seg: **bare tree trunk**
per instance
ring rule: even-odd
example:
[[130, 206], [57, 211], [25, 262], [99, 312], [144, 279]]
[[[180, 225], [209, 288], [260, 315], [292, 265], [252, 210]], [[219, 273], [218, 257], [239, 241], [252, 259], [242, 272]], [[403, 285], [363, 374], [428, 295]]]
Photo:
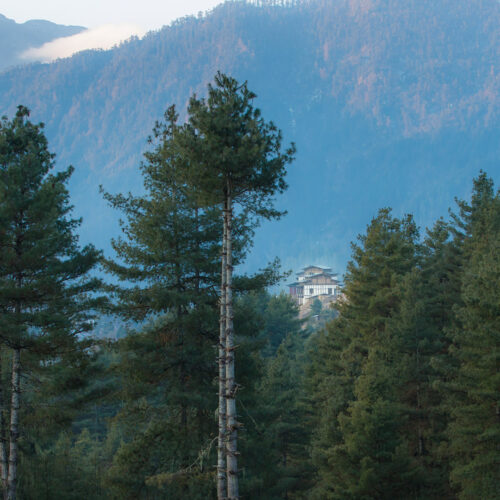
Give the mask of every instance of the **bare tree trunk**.
[[238, 486], [237, 449], [237, 432], [238, 426], [235, 401], [237, 386], [235, 380], [234, 338], [233, 319], [232, 286], [232, 202], [230, 189], [228, 190], [227, 205], [227, 235], [226, 240], [227, 244], [226, 251], [227, 255], [226, 264], [226, 393], [227, 415], [227, 442], [226, 446], [228, 497], [229, 500], [235, 500], [239, 498]]
[[8, 475], [8, 491], [7, 500], [16, 500], [17, 484], [17, 464], [18, 438], [19, 432], [18, 428], [20, 401], [20, 373], [21, 369], [20, 362], [20, 348], [15, 348], [13, 352], [12, 369], [12, 386], [11, 409], [10, 434], [9, 466]]
[[5, 418], [5, 396], [3, 390], [2, 365], [2, 353], [0, 348], [0, 474], [2, 483], [3, 499], [7, 498], [8, 474], [7, 440], [6, 435]]
[[226, 252], [227, 246], [226, 242], [227, 234], [226, 228], [227, 224], [227, 214], [226, 207], [224, 207], [223, 216], [223, 234], [221, 264], [221, 287], [220, 310], [220, 330], [218, 352], [219, 385], [218, 424], [218, 449], [217, 472], [217, 496], [218, 500], [223, 500], [227, 498], [226, 483], [226, 381], [226, 357], [225, 353], [226, 345]]

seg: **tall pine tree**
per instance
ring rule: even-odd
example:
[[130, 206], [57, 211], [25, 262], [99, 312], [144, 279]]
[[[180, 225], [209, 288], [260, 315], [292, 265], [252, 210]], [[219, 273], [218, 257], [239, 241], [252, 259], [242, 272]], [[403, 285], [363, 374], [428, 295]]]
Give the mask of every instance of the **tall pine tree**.
[[316, 430], [313, 440], [313, 458], [318, 470], [318, 481], [312, 492], [313, 498], [383, 498], [407, 494], [412, 491], [413, 467], [409, 451], [405, 447], [405, 437], [402, 432], [405, 416], [398, 399], [399, 378], [402, 367], [398, 360], [398, 341], [388, 325], [399, 309], [401, 300], [397, 284], [416, 264], [418, 231], [410, 215], [400, 219], [392, 217], [389, 210], [384, 209], [374, 218], [365, 235], [359, 237], [359, 244], [353, 245], [353, 260], [349, 263], [344, 292], [347, 300], [339, 305], [340, 316], [330, 324], [325, 334], [320, 334], [317, 340], [317, 353], [313, 352], [309, 380]]
[[170, 107], [165, 114], [165, 120], [155, 126], [150, 142], [151, 146], [141, 167], [146, 194], [140, 197], [106, 194], [107, 201], [124, 214], [123, 237], [112, 242], [118, 259], [105, 261], [106, 269], [120, 279], [120, 284], [111, 287], [117, 314], [138, 324], [138, 331], [130, 334], [118, 343], [120, 357], [119, 370], [122, 374], [124, 407], [115, 420], [124, 433], [124, 443], [115, 456], [109, 479], [113, 491], [121, 498], [139, 498], [150, 495], [156, 488], [163, 488], [165, 495], [174, 498], [209, 498], [211, 490], [211, 470], [191, 466], [202, 450], [209, 449], [213, 427], [213, 346], [217, 341], [217, 316], [219, 264], [221, 232], [219, 207], [201, 207], [195, 192], [181, 178], [185, 160], [174, 150], [173, 137], [178, 128], [176, 108]]
[[459, 211], [454, 217], [454, 229], [456, 245], [461, 247], [463, 268], [461, 276], [461, 301], [454, 309], [456, 320], [449, 330], [450, 346], [450, 375], [443, 387], [450, 414], [450, 423], [448, 427], [449, 449], [452, 482], [459, 490], [459, 497], [463, 499], [481, 498], [488, 499], [497, 498], [500, 479], [498, 464], [498, 449], [500, 442], [499, 404], [500, 320], [500, 193], [494, 192], [493, 181], [482, 173], [474, 182], [471, 203], [458, 201]]
[[[235, 349], [233, 321], [233, 239], [238, 230], [234, 211], [253, 217], [273, 218], [282, 215], [273, 208], [273, 196], [287, 188], [284, 178], [287, 164], [292, 161], [295, 149], [293, 145], [283, 152], [281, 133], [272, 122], [266, 122], [253, 104], [256, 95], [249, 90], [246, 83], [240, 84], [231, 77], [218, 73], [215, 78], [215, 86], [209, 85], [207, 99], [191, 97], [188, 109], [188, 122], [178, 137], [179, 153], [188, 161], [189, 171], [188, 182], [196, 188], [201, 200], [209, 206], [218, 206], [223, 208], [223, 261], [225, 269], [222, 273], [221, 283], [222, 297], [221, 322], [226, 327], [221, 329], [220, 344], [223, 348], [219, 357], [220, 374], [225, 370], [225, 380], [220, 379], [218, 482], [218, 498], [239, 499], [237, 455], [237, 435], [239, 424], [237, 420], [236, 403], [237, 384], [235, 378]], [[225, 450], [226, 470], [223, 470], [223, 456]]]
[[[176, 136], [180, 134], [175, 107], [169, 107], [164, 122], [156, 124], [142, 168], [146, 194], [142, 196], [104, 194], [108, 201], [125, 215], [123, 226], [124, 236], [112, 242], [118, 259], [105, 261], [105, 267], [121, 281], [110, 288], [114, 299], [116, 313], [139, 324], [137, 330], [118, 342], [119, 361], [118, 368], [122, 375], [124, 407], [114, 420], [114, 425], [123, 431], [124, 442], [115, 456], [109, 476], [109, 484], [116, 495], [122, 498], [148, 496], [158, 490], [172, 498], [210, 498], [212, 470], [207, 465], [212, 457], [213, 441], [213, 348], [217, 343], [221, 240], [222, 241], [221, 206], [202, 203], [196, 186], [188, 182], [189, 158], [179, 152]], [[236, 265], [243, 258], [252, 234], [252, 225], [244, 213], [235, 217], [237, 228], [233, 241], [233, 258]], [[272, 266], [258, 275], [237, 277], [233, 285], [236, 293], [249, 289], [259, 289], [276, 280], [276, 270]]]
[[[0, 459], [2, 482], [6, 498], [12, 500], [16, 498], [18, 471], [18, 444], [20, 433], [19, 420], [22, 401], [22, 369], [30, 364], [21, 362], [24, 353], [35, 356], [39, 363], [56, 363], [67, 353], [78, 350], [80, 346], [80, 334], [91, 328], [92, 311], [99, 301], [90, 295], [100, 286], [99, 280], [87, 277], [100, 258], [99, 252], [90, 245], [80, 250], [75, 232], [81, 220], [72, 218], [68, 192], [65, 185], [73, 170], [71, 167], [59, 173], [50, 173], [54, 166], [54, 155], [49, 152], [42, 124], [36, 125], [30, 122], [28, 109], [19, 105], [16, 115], [11, 121], [4, 117], [0, 123], [0, 326], [2, 345], [12, 353], [9, 423], [9, 447], [6, 439], [1, 440]], [[2, 437], [6, 436], [6, 429], [1, 429]], [[2, 418], [1, 425], [6, 426], [7, 422]], [[2, 397], [8, 392], [3, 388]]]

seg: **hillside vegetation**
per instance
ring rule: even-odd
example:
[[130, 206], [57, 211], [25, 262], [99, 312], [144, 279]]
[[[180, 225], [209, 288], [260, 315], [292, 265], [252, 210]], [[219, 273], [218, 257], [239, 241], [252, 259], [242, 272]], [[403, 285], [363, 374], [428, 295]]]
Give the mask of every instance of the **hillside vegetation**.
[[[188, 97], [192, 92], [205, 93], [205, 85], [219, 69], [249, 83], [259, 96], [260, 107], [274, 119], [297, 145], [297, 161], [289, 177], [291, 188], [279, 204], [290, 213], [284, 223], [265, 225], [256, 242], [249, 266], [278, 254], [290, 268], [315, 260], [342, 269], [348, 258], [348, 242], [365, 226], [376, 207], [387, 205], [414, 212], [418, 223], [428, 224], [447, 208], [456, 194], [466, 196], [467, 180], [478, 174], [480, 166], [493, 173], [498, 169], [499, 143], [497, 139], [500, 100], [499, 51], [500, 5], [494, 0], [395, 1], [355, 0], [334, 2], [317, 0], [286, 7], [229, 1], [203, 17], [183, 19], [140, 40], [134, 39], [110, 51], [88, 51], [48, 65], [37, 64], [15, 69], [0, 76], [0, 113], [12, 113], [18, 102], [29, 106], [35, 119], [46, 121], [48, 138], [59, 153], [58, 165], [74, 164], [77, 170], [71, 187], [78, 213], [86, 215], [81, 235], [88, 239], [93, 226], [107, 224], [106, 233], [113, 231], [114, 219], [97, 192], [100, 183], [110, 190], [133, 190], [138, 183], [138, 167], [150, 129], [169, 104], [176, 104], [183, 117]], [[107, 237], [96, 242], [107, 249]]]
[[[104, 260], [93, 245], [80, 247], [74, 233], [81, 221], [73, 218], [66, 184], [72, 174], [72, 167], [53, 175], [53, 159], [41, 126], [29, 122], [27, 108], [20, 107], [14, 118], [0, 121], [0, 438], [0, 486], [6, 499], [68, 500], [253, 499], [381, 500], [386, 499], [447, 500], [498, 499], [498, 447], [500, 440], [498, 377], [500, 310], [500, 191], [484, 171], [473, 180], [471, 195], [453, 205], [450, 222], [440, 219], [424, 233], [420, 233], [411, 214], [396, 218], [388, 207], [379, 210], [353, 244], [340, 299], [325, 313], [315, 306], [309, 318], [300, 318], [296, 302], [288, 294], [271, 295], [265, 290], [283, 277], [276, 264], [250, 276], [239, 273], [260, 217], [281, 218], [273, 200], [286, 189], [286, 167], [293, 159], [294, 147], [282, 148], [280, 132], [253, 107], [251, 90], [219, 72], [207, 99], [190, 98], [188, 123], [179, 124], [173, 106], [154, 129], [141, 171], [145, 194], [103, 194], [121, 216], [122, 237], [113, 241], [114, 258]], [[107, 284], [91, 275], [99, 262], [105, 268]], [[95, 337], [90, 330], [104, 313], [99, 329], [108, 339]], [[109, 314], [126, 322], [121, 332], [114, 330]]]
[[[495, 1], [298, 1], [274, 0], [256, 3], [228, 2], [203, 16], [187, 18], [109, 51], [89, 51], [52, 64], [23, 66], [0, 74], [0, 155], [0, 487], [6, 500], [178, 500], [306, 500], [498, 500], [499, 473], [500, 243], [498, 35], [500, 5]], [[289, 276], [287, 268], [315, 262], [346, 270], [328, 308], [316, 297], [304, 315], [292, 295], [271, 293]]]

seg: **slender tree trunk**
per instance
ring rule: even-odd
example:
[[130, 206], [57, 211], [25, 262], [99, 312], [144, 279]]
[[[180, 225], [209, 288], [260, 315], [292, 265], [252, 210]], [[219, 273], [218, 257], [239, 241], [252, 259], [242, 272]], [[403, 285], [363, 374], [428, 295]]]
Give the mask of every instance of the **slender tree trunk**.
[[217, 472], [217, 496], [218, 500], [223, 500], [227, 498], [226, 483], [226, 357], [225, 353], [226, 345], [226, 266], [227, 210], [224, 206], [223, 217], [223, 234], [221, 264], [221, 288], [220, 311], [220, 329], [218, 353], [219, 383], [218, 427], [218, 449]]
[[15, 348], [13, 352], [12, 369], [12, 386], [11, 409], [10, 434], [9, 466], [8, 475], [8, 491], [7, 500], [15, 500], [17, 491], [17, 466], [18, 444], [18, 438], [19, 432], [18, 428], [20, 401], [20, 373], [21, 369], [20, 362], [20, 348]]
[[2, 365], [2, 351], [0, 348], [0, 473], [2, 484], [3, 498], [7, 499], [8, 475], [8, 467], [7, 444], [5, 421], [5, 396], [3, 390]]
[[239, 498], [238, 486], [237, 449], [237, 432], [238, 426], [235, 401], [237, 386], [235, 380], [234, 338], [233, 319], [232, 284], [232, 202], [230, 189], [228, 190], [227, 205], [227, 209], [226, 264], [226, 390], [227, 424], [227, 436], [226, 445], [228, 500], [235, 500]]

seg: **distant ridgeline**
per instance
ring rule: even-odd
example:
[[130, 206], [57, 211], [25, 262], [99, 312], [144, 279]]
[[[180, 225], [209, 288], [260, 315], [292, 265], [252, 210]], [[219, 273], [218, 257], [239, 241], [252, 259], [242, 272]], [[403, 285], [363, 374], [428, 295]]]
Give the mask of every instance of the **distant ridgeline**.
[[290, 188], [277, 202], [289, 214], [280, 221], [265, 224], [256, 233], [255, 244], [246, 266], [253, 271], [279, 255], [285, 269], [298, 268], [303, 261], [330, 262], [335, 269], [344, 270], [349, 253], [349, 242], [363, 231], [379, 207], [391, 206], [397, 216], [410, 211], [422, 226], [430, 224], [452, 205], [454, 196], [467, 199], [472, 179], [481, 169], [498, 178], [500, 107], [499, 35], [500, 5], [496, 0], [435, 0], [341, 1], [322, 0], [299, 2], [226, 2], [204, 16], [184, 18], [142, 39], [133, 39], [110, 51], [88, 51], [54, 63], [23, 66], [0, 74], [0, 113], [12, 116], [18, 102], [31, 108], [33, 121], [43, 121], [60, 168], [72, 163], [76, 169], [70, 189], [77, 214], [83, 216], [82, 241], [92, 241], [109, 253], [109, 238], [118, 234], [117, 214], [111, 212], [97, 190], [100, 183], [109, 192], [141, 192], [140, 162], [151, 130], [168, 105], [175, 103], [183, 120], [187, 100], [194, 91], [202, 95], [218, 69], [232, 75], [258, 94], [255, 104], [283, 130], [284, 141], [296, 141], [298, 154], [288, 176]]
[[70, 36], [85, 30], [85, 28], [78, 26], [68, 26], [60, 25], [44, 20], [32, 20], [22, 23], [16, 23], [15, 21], [4, 16], [0, 12], [0, 72], [5, 70], [10, 67], [28, 62], [27, 60], [22, 57], [23, 52], [30, 48], [42, 46], [44, 44], [58, 38]]
[[[267, 7], [271, 6], [276, 7], [296, 7], [311, 1], [312, 0], [247, 0], [243, 3], [260, 7]], [[234, 2], [241, 2], [241, 0], [231, 0]]]

